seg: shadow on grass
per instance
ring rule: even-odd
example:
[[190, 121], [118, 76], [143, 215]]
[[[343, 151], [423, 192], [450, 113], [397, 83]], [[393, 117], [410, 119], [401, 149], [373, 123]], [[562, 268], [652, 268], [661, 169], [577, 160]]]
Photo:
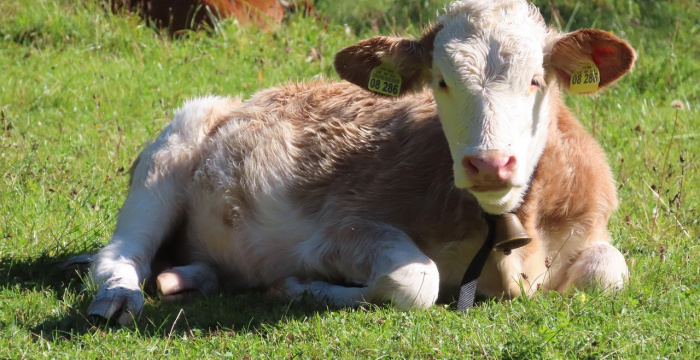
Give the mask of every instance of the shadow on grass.
[[[0, 258], [0, 287], [7, 288], [19, 286], [20, 289], [27, 290], [33, 290], [49, 288], [60, 289], [66, 288], [79, 290], [82, 286], [80, 277], [76, 269], [62, 269], [60, 266], [63, 261], [75, 255], [76, 254], [66, 254], [59, 257], [53, 257], [46, 254], [36, 258], [19, 260], [12, 258]], [[85, 271], [86, 267], [80, 270]]]
[[[200, 335], [227, 333], [243, 333], [264, 334], [279, 323], [290, 320], [308, 318], [319, 312], [329, 311], [328, 307], [317, 303], [310, 299], [295, 301], [270, 296], [259, 290], [239, 290], [228, 288], [207, 297], [199, 296], [178, 303], [162, 302], [151, 286], [146, 285], [146, 303], [140, 318], [134, 321], [132, 328], [142, 336], [167, 338], [172, 336], [189, 337]], [[63, 269], [60, 265], [72, 255], [66, 255], [59, 258], [45, 256], [22, 262], [14, 262], [10, 259], [0, 259], [0, 269], [5, 277], [0, 277], [0, 287], [16, 287], [31, 291], [50, 289], [57, 299], [66, 302], [67, 311], [47, 318], [37, 325], [28, 328], [36, 337], [50, 342], [59, 341], [69, 341], [84, 334], [95, 333], [102, 333], [120, 328], [111, 321], [100, 318], [88, 316], [86, 312], [94, 293], [84, 290], [83, 279], [86, 274], [87, 266], [69, 269]], [[455, 304], [457, 293], [441, 298], [441, 303]], [[484, 298], [477, 298], [477, 302], [482, 302]], [[65, 298], [68, 292], [70, 298]]]
[[[159, 337], [203, 335], [228, 332], [260, 334], [281, 321], [308, 317], [320, 311], [327, 311], [328, 307], [319, 305], [311, 300], [292, 301], [285, 299], [272, 297], [259, 290], [239, 290], [226, 288], [221, 291], [208, 297], [199, 296], [176, 303], [163, 303], [153, 291], [147, 291], [145, 307], [139, 319], [135, 320], [133, 328], [142, 336]], [[69, 341], [84, 334], [104, 332], [120, 327], [101, 318], [87, 316], [86, 312], [93, 295], [90, 291], [84, 291], [83, 278], [87, 270], [87, 266], [69, 269], [62, 269], [62, 262], [77, 254], [67, 254], [59, 257], [42, 256], [38, 258], [20, 261], [9, 258], [0, 259], [0, 288], [17, 288], [29, 291], [49, 290], [57, 299], [66, 302], [67, 311], [47, 318], [37, 325], [27, 327], [36, 337], [49, 341]]]
[[[41, 291], [51, 293], [59, 300], [63, 300], [63, 295], [67, 292], [78, 294], [82, 291], [83, 285], [79, 273], [74, 269], [67, 270], [60, 267], [62, 262], [72, 256], [71, 254], [65, 254], [58, 257], [44, 255], [34, 258], [20, 260], [13, 258], [0, 258], [0, 289], [18, 289], [23, 293], [36, 292]], [[66, 330], [66, 320], [56, 321], [56, 329]]]
[[[287, 301], [270, 297], [261, 292], [250, 290], [239, 292], [226, 290], [214, 295], [180, 303], [163, 303], [156, 297], [147, 295], [145, 307], [139, 319], [135, 320], [133, 325], [128, 327], [136, 331], [142, 336], [167, 338], [173, 336], [188, 337], [224, 333], [249, 333], [262, 334], [279, 322], [294, 319], [302, 319], [327, 309], [308, 301]], [[120, 326], [101, 318], [87, 316], [85, 312], [92, 297], [87, 295], [83, 300], [78, 302], [68, 314], [48, 318], [30, 330], [33, 334], [48, 341], [69, 340], [87, 333], [104, 332], [120, 328]]]

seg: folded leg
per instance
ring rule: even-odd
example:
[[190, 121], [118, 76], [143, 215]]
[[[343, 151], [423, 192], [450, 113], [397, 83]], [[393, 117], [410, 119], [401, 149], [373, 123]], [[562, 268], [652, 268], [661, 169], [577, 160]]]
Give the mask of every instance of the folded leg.
[[567, 289], [574, 286], [580, 289], [599, 287], [605, 290], [617, 290], [622, 288], [629, 275], [627, 266], [624, 258], [620, 251], [610, 244], [606, 242], [596, 242], [592, 246], [581, 252], [568, 269], [566, 280], [560, 285], [560, 289]]
[[435, 263], [422, 252], [405, 233], [389, 225], [370, 222], [355, 222], [324, 232], [318, 239], [317, 251], [309, 251], [306, 255], [307, 267], [316, 268], [316, 273], [339, 275], [343, 280], [360, 284], [360, 287], [339, 285], [312, 279], [306, 281], [294, 278], [287, 279], [278, 290], [293, 298], [298, 298], [307, 293], [320, 302], [337, 306], [355, 306], [365, 302], [376, 303], [391, 302], [401, 309], [426, 308], [434, 304], [437, 298], [439, 289], [439, 275]]

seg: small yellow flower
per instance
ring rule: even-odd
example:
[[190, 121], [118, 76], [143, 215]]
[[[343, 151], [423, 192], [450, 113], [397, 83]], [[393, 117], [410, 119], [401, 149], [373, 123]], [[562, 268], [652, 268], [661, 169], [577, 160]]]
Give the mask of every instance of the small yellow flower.
[[581, 303], [583, 304], [585, 303], [586, 297], [584, 293], [582, 293], [581, 296]]

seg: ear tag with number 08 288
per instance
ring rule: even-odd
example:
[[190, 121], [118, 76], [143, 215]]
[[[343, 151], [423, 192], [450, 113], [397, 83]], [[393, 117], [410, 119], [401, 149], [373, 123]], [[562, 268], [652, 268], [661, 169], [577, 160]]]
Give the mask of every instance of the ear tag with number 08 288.
[[391, 96], [397, 97], [399, 96], [402, 80], [400, 74], [395, 70], [387, 65], [382, 64], [372, 69], [369, 80], [368, 89], [375, 92]]
[[591, 93], [598, 90], [600, 81], [600, 75], [598, 67], [593, 63], [591, 62], [580, 67], [571, 74], [569, 91], [572, 93]]

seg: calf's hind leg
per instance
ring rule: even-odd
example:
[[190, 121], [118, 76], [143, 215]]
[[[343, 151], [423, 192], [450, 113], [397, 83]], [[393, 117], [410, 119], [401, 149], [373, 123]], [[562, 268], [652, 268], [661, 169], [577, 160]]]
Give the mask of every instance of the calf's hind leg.
[[99, 251], [93, 259], [91, 274], [94, 280], [100, 287], [88, 310], [88, 314], [102, 317], [108, 319], [121, 312], [117, 322], [123, 325], [129, 323], [141, 313], [144, 303], [141, 285], [150, 274], [151, 261], [180, 212], [175, 181], [172, 177], [164, 176], [160, 177], [149, 185], [146, 179], [154, 166], [153, 154], [147, 149], [140, 155], [140, 162], [136, 167], [130, 191], [124, 205], [119, 213], [116, 229], [109, 244]]
[[[364, 222], [349, 224], [337, 230], [325, 232], [323, 238], [318, 238], [318, 252], [309, 252], [305, 260], [311, 267], [325, 264], [319, 273], [339, 274], [347, 281], [360, 283], [361, 287], [350, 287], [333, 284], [323, 281], [306, 282], [295, 278], [286, 279], [280, 291], [296, 299], [307, 293], [320, 302], [337, 306], [356, 306], [364, 302], [376, 303], [391, 302], [398, 308], [404, 310], [429, 307], [435, 303], [439, 289], [439, 274], [436, 264], [422, 252], [405, 233], [388, 225]], [[334, 261], [327, 261], [330, 254]]]
[[159, 137], [142, 152], [134, 165], [129, 194], [119, 214], [116, 229], [109, 244], [94, 257], [91, 272], [93, 279], [101, 287], [88, 309], [88, 314], [109, 318], [123, 310], [118, 322], [124, 324], [132, 321], [132, 316], [136, 316], [141, 312], [144, 302], [141, 285], [150, 274], [152, 259], [183, 212], [186, 193], [183, 189], [199, 157], [198, 145], [210, 128], [226, 119], [226, 113], [237, 103], [229, 99], [209, 97], [189, 102], [178, 111], [170, 125], [161, 133]]

